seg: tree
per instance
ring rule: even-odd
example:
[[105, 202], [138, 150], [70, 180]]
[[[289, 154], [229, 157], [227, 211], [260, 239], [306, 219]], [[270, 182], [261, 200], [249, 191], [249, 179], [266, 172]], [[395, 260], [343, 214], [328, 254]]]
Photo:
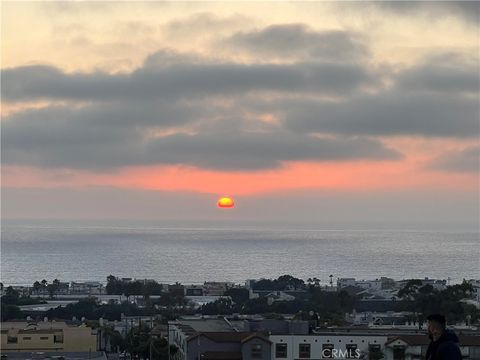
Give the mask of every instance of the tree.
[[107, 294], [112, 295], [121, 295], [124, 293], [122, 285], [123, 284], [119, 279], [112, 275], [107, 276], [107, 283], [106, 288]]
[[249, 292], [247, 289], [243, 288], [229, 288], [224, 294], [225, 296], [229, 296], [235, 304], [242, 304], [249, 300]]
[[4, 321], [16, 319], [20, 319], [24, 318], [24, 315], [18, 306], [10, 304], [6, 304], [2, 302], [1, 305], [1, 321]]
[[38, 281], [35, 281], [33, 284], [33, 288], [34, 292], [38, 295], [41, 288], [42, 288], [42, 284]]
[[53, 280], [52, 284], [48, 284], [47, 286], [47, 290], [51, 299], [53, 299], [56, 293], [59, 289], [60, 285], [60, 281], [58, 279], [54, 279], [56, 280]]
[[281, 275], [277, 280], [277, 281], [281, 288], [280, 290], [286, 289], [289, 287], [293, 289], [304, 289], [305, 287], [305, 283], [302, 279], [296, 278], [290, 275]]
[[2, 303], [14, 305], [18, 303], [19, 297], [19, 292], [11, 287], [13, 286], [8, 286], [5, 292], [5, 296], [4, 294], [1, 299]]
[[111, 350], [114, 352], [120, 352], [125, 350], [126, 349], [126, 345], [125, 341], [122, 336], [118, 331], [112, 331], [110, 334], [110, 338], [109, 336]]
[[422, 281], [418, 279], [410, 279], [406, 284], [400, 291], [399, 289], [398, 295], [400, 298], [407, 299], [412, 299], [413, 296], [418, 290], [422, 285]]
[[43, 279], [41, 282], [43, 292], [42, 290], [42, 293], [45, 293], [45, 290], [47, 290], [47, 285], [48, 283], [46, 279]]
[[205, 304], [201, 307], [200, 312], [205, 315], [228, 315], [233, 313], [233, 307], [232, 300], [229, 298], [224, 298], [222, 297], [213, 302]]

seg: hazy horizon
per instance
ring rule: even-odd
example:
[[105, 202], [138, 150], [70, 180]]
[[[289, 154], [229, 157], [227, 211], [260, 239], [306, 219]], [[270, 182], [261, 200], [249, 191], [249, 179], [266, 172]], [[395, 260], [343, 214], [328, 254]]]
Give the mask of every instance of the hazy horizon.
[[[468, 228], [478, 232], [480, 221], [479, 23], [480, 4], [464, 2], [281, 2], [277, 3], [51, 2], [2, 2], [2, 200], [3, 219], [82, 219], [234, 222], [258, 222], [346, 226], [354, 224], [388, 227]], [[234, 197], [235, 209], [217, 209], [216, 202], [220, 196]]]

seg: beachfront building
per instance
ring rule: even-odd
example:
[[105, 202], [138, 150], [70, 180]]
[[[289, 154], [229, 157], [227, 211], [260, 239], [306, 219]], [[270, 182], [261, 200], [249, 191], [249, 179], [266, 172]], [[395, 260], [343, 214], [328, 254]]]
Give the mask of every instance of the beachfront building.
[[223, 282], [205, 281], [203, 285], [203, 292], [205, 295], [212, 296], [221, 296], [230, 288], [234, 287], [235, 285], [234, 283], [230, 282]]
[[74, 282], [72, 281], [70, 285], [70, 290], [71, 294], [83, 294], [96, 295], [105, 294], [106, 292], [104, 285], [101, 283], [96, 281]]

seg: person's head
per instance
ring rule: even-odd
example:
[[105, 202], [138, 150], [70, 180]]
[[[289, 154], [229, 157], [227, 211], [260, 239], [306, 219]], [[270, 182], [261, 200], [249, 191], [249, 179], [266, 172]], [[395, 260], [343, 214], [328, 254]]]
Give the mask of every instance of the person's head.
[[440, 314], [432, 314], [427, 317], [428, 323], [428, 332], [434, 341], [438, 340], [445, 330], [446, 326], [446, 320], [444, 316]]

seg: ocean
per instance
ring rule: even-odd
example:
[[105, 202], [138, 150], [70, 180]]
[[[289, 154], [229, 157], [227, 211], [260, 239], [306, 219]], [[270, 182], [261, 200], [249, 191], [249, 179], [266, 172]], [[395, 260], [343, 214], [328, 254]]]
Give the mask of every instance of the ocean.
[[2, 225], [1, 252], [1, 280], [6, 285], [30, 285], [37, 280], [83, 281], [88, 280], [106, 282], [106, 277], [111, 274], [116, 276], [154, 279], [163, 283], [202, 283], [206, 281], [231, 281], [242, 284], [247, 279], [264, 277], [273, 279], [286, 273], [301, 278], [318, 277], [323, 285], [328, 283], [330, 273], [334, 277], [353, 277], [359, 279], [374, 279], [384, 276], [399, 279], [428, 277], [446, 279], [450, 278], [452, 283], [459, 282], [463, 279], [480, 278], [480, 245], [478, 232], [374, 230], [303, 229], [248, 227], [186, 227], [83, 225], [56, 226], [18, 225]]

